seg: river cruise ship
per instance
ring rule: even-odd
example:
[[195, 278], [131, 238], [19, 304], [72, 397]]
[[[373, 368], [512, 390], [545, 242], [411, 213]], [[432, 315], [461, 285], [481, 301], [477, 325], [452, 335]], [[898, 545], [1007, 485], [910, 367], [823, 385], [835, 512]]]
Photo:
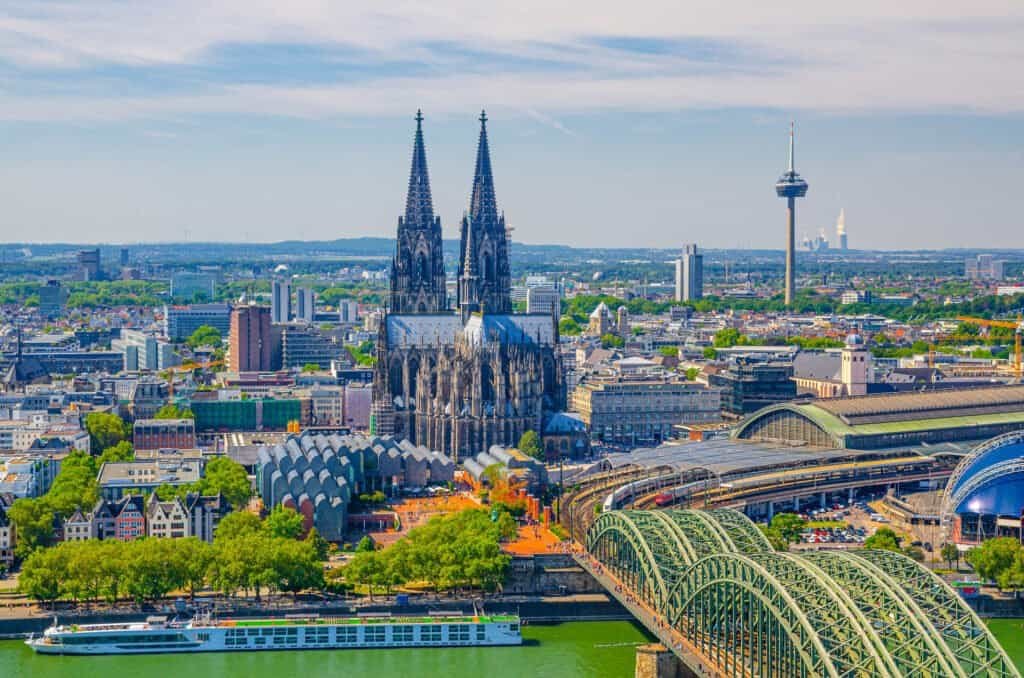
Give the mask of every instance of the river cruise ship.
[[29, 638], [25, 643], [40, 654], [79, 655], [169, 653], [272, 650], [521, 645], [520, 618], [512, 615], [451, 616], [447, 615], [414, 617], [380, 616], [338, 617], [298, 616], [273, 619], [215, 619], [200, 615], [188, 621], [151, 616], [145, 622], [79, 625], [60, 625], [56, 622], [40, 636]]

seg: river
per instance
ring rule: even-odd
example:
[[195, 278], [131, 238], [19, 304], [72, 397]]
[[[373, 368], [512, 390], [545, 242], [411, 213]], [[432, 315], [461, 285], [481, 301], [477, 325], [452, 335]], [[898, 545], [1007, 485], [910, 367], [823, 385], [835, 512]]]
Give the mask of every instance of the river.
[[83, 657], [37, 656], [20, 641], [0, 641], [0, 678], [152, 678], [162, 676], [191, 676], [195, 678], [316, 678], [334, 676], [385, 678], [518, 678], [522, 676], [570, 678], [628, 678], [634, 674], [635, 645], [648, 642], [644, 632], [631, 622], [575, 622], [557, 625], [528, 625], [523, 627], [524, 646], [518, 647], [385, 649], [375, 650], [330, 650]]

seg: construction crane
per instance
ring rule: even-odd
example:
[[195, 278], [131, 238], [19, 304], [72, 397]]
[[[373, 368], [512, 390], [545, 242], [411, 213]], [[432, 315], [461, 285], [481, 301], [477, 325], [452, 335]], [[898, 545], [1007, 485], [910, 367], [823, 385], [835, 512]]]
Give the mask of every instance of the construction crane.
[[957, 316], [957, 320], [971, 324], [987, 327], [996, 327], [1014, 330], [1014, 373], [1017, 381], [1021, 383], [1023, 370], [1022, 367], [1022, 334], [1024, 334], [1024, 319], [1019, 313], [1016, 321], [996, 320], [966, 316]]
[[168, 384], [169, 384], [168, 393], [168, 399], [173, 401], [174, 391], [175, 374], [180, 373], [191, 372], [197, 369], [206, 369], [223, 365], [225, 360], [217, 360], [203, 363], [194, 363], [187, 365], [177, 366], [166, 368], [169, 373]]

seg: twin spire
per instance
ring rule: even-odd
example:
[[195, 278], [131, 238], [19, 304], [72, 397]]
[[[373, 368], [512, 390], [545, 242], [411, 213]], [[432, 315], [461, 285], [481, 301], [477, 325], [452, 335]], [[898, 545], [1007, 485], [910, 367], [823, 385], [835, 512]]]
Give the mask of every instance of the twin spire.
[[[480, 130], [469, 209], [461, 221], [461, 243], [459, 254], [457, 302], [464, 318], [485, 308], [488, 312], [511, 313], [510, 276], [507, 235], [503, 216], [498, 212], [488, 143], [486, 113], [481, 111]], [[422, 128], [423, 114], [418, 110], [405, 214], [400, 221], [392, 276], [391, 311], [398, 313], [435, 313], [447, 307], [444, 290], [444, 273], [440, 219], [434, 215]], [[431, 298], [423, 303], [424, 294]]]
[[[424, 118], [419, 108], [415, 115], [416, 125], [404, 221], [407, 227], [420, 228], [428, 228], [433, 225], [434, 216], [422, 125]], [[487, 117], [485, 111], [481, 111], [479, 119], [481, 125], [474, 174], [474, 178], [469, 211], [470, 220], [475, 223], [486, 224], [496, 224], [499, 218], [498, 214], [486, 127]]]

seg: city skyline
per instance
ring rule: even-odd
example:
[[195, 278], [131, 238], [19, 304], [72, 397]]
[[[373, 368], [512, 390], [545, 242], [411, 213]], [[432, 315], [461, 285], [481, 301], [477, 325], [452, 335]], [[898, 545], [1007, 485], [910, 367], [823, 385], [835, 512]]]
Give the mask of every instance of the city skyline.
[[[450, 239], [466, 206], [465, 181], [478, 110], [489, 110], [505, 204], [519, 242], [673, 247], [692, 239], [709, 248], [782, 248], [782, 219], [763, 177], [777, 174], [784, 127], [795, 117], [801, 131], [801, 169], [816, 180], [814, 194], [803, 203], [797, 237], [831, 229], [840, 207], [847, 209], [852, 248], [944, 248], [988, 243], [1012, 247], [1017, 230], [1013, 188], [1023, 180], [1024, 95], [1011, 79], [1024, 55], [1015, 40], [1024, 11], [1006, 2], [971, 8], [813, 7], [794, 15], [750, 4], [747, 8], [653, 7], [650, 13], [612, 6], [583, 11], [546, 7], [543, 25], [529, 20], [530, 9], [464, 7], [457, 23], [422, 8], [332, 9], [325, 13], [299, 2], [283, 14], [225, 2], [212, 9], [177, 1], [147, 13], [101, 1], [84, 8], [16, 4], [0, 25], [0, 71], [5, 77], [0, 174], [5, 184], [5, 241], [83, 241], [122, 242], [190, 240], [244, 241], [317, 240], [392, 233], [410, 118], [422, 106], [431, 140], [436, 207]], [[201, 27], [168, 35], [163, 26], [195, 15]], [[965, 175], [986, 177], [962, 192]]]

